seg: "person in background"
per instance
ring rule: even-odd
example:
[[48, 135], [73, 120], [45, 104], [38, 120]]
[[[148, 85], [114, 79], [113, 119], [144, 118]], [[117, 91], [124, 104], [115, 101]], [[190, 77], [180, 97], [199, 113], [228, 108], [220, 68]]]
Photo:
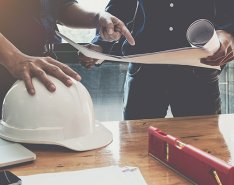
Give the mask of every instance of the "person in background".
[[[123, 0], [110, 0], [106, 8], [106, 11], [120, 18], [128, 27], [136, 41], [136, 45], [132, 46], [123, 38], [118, 42], [108, 43], [102, 39], [100, 34], [97, 34], [90, 48], [112, 54], [127, 55], [154, 52], [186, 47], [190, 47], [186, 37], [186, 32], [191, 23], [199, 19], [206, 19], [211, 21], [215, 26], [221, 45], [220, 49], [212, 56], [202, 59], [201, 62], [211, 65], [223, 66], [234, 59], [234, 14], [232, 0], [209, 0], [205, 1], [199, 0], [187, 1], [183, 0], [179, 1], [151, 0], [128, 0], [128, 4]], [[134, 119], [157, 118], [166, 117], [169, 105], [174, 117], [217, 114], [221, 113], [221, 104], [219, 86], [219, 77], [220, 71], [215, 69], [202, 68], [190, 66], [168, 65], [158, 65], [136, 64], [130, 63], [126, 77], [124, 93], [124, 119], [130, 120]], [[84, 66], [91, 67], [96, 61], [81, 55]]]
[[37, 78], [46, 86], [48, 90], [52, 92], [56, 90], [56, 88], [52, 81], [51, 82], [47, 76], [47, 74], [51, 75], [59, 79], [68, 87], [72, 85], [72, 82], [69, 77], [79, 80], [82, 78], [77, 73], [67, 66], [50, 57], [45, 54], [45, 51], [48, 51], [52, 44], [61, 42], [61, 40], [55, 33], [57, 23], [67, 26], [77, 28], [98, 28], [103, 40], [110, 41], [118, 40], [122, 36], [126, 38], [130, 44], [134, 45], [134, 40], [129, 31], [121, 20], [114, 16], [106, 12], [89, 12], [80, 7], [76, 0], [22, 0], [18, 1], [14, 0], [0, 0], [0, 83], [0, 105], [2, 105], [3, 100], [7, 91], [16, 79], [20, 79], [24, 81], [29, 94], [33, 95], [36, 93], [32, 81], [33, 76]]

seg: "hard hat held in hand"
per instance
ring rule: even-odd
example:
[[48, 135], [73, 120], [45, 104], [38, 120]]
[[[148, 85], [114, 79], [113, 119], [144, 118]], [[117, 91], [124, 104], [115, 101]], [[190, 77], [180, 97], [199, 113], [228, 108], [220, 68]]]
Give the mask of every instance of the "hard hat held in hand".
[[36, 144], [47, 144], [58, 145], [77, 151], [84, 151], [99, 148], [109, 144], [112, 140], [112, 133], [107, 129], [95, 120], [92, 100], [86, 88], [79, 82], [73, 80], [73, 84], [71, 87], [67, 87], [59, 80], [53, 77], [48, 77], [52, 80], [56, 87], [56, 91], [53, 93], [49, 92], [40, 81], [35, 78], [32, 80], [37, 93], [33, 96], [28, 94], [23, 81], [17, 81], [8, 92], [4, 100], [2, 111], [2, 119], [0, 123], [0, 137], [4, 139], [16, 142]]

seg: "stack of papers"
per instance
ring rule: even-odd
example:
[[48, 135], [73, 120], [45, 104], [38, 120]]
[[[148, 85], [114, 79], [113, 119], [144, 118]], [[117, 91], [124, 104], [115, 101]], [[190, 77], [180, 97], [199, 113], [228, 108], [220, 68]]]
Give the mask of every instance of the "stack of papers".
[[21, 176], [22, 184], [25, 185], [42, 185], [40, 184], [47, 185], [59, 185], [70, 184], [74, 185], [78, 184], [83, 185], [147, 185], [138, 167], [125, 167], [121, 168], [117, 166], [110, 166], [108, 167], [96, 168], [84, 170], [68, 172], [50, 173], [41, 174], [28, 176]]

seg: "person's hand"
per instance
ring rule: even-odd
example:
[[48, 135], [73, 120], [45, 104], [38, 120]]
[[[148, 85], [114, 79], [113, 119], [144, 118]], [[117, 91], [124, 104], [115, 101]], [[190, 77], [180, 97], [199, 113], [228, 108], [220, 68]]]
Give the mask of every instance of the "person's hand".
[[48, 90], [52, 92], [56, 90], [56, 88], [52, 81], [48, 78], [47, 74], [51, 75], [57, 78], [63, 82], [68, 87], [72, 85], [72, 82], [70, 78], [71, 77], [77, 80], [77, 81], [81, 80], [81, 77], [74, 71], [69, 67], [68, 66], [57, 61], [50, 57], [34, 57], [22, 54], [15, 56], [12, 58], [8, 59], [9, 61], [5, 66], [8, 70], [15, 78], [23, 80], [26, 86], [26, 88], [29, 94], [33, 95], [35, 94], [35, 90], [32, 82], [32, 78], [35, 77], [39, 79], [46, 87]]
[[[81, 65], [87, 68], [90, 68], [99, 60], [87, 57], [81, 53], [79, 51], [78, 57], [79, 55], [79, 59], [81, 63]], [[103, 52], [103, 48], [101, 46], [92, 44], [88, 44], [84, 46], [86, 47], [93, 50], [100, 52]]]
[[107, 12], [100, 12], [98, 18], [98, 27], [100, 31], [100, 36], [101, 36], [103, 40], [111, 42], [119, 40], [123, 35], [131, 45], [135, 45], [135, 41], [131, 34], [123, 22], [116, 17], [112, 15]]
[[207, 64], [213, 66], [221, 66], [233, 60], [234, 60], [234, 37], [230, 34], [222, 30], [217, 31], [217, 33], [220, 42], [220, 47], [218, 51], [213, 55], [206, 58], [203, 58], [201, 61], [202, 63]]

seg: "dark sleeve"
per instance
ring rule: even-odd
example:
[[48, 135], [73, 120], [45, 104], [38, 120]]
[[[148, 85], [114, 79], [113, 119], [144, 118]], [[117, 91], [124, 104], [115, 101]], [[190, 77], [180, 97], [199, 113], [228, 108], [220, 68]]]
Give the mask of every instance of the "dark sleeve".
[[233, 35], [234, 37], [234, 5], [233, 0], [215, 0], [216, 12], [215, 22], [216, 24], [216, 29], [224, 30]]
[[[125, 25], [132, 20], [132, 18], [134, 15], [135, 10], [137, 2], [137, 0], [110, 0], [105, 10], [111, 14], [115, 16], [125, 23]], [[92, 42], [93, 43], [99, 45], [104, 49], [104, 53], [110, 53], [110, 49], [111, 50], [115, 49], [112, 47], [114, 43], [105, 41], [104, 42], [99, 33], [99, 30], [97, 30], [97, 33], [95, 37]], [[113, 46], [118, 47], [120, 46], [116, 44], [116, 45]], [[116, 49], [116, 51], [121, 51], [118, 49]], [[119, 53], [115, 53], [113, 54], [117, 54]]]
[[69, 6], [70, 4], [77, 3], [77, 0], [60, 0], [61, 7], [62, 6]]
[[62, 12], [62, 10], [68, 6], [69, 6], [75, 3], [78, 3], [77, 0], [50, 0], [51, 3], [50, 4], [51, 8], [50, 6], [50, 9], [52, 13], [52, 14], [56, 20], [57, 25], [58, 24], [62, 24], [61, 23], [59, 20], [60, 12]]
[[58, 11], [59, 12], [63, 9], [72, 4], [77, 3], [78, 3], [77, 0], [56, 0], [58, 4], [57, 3]]

